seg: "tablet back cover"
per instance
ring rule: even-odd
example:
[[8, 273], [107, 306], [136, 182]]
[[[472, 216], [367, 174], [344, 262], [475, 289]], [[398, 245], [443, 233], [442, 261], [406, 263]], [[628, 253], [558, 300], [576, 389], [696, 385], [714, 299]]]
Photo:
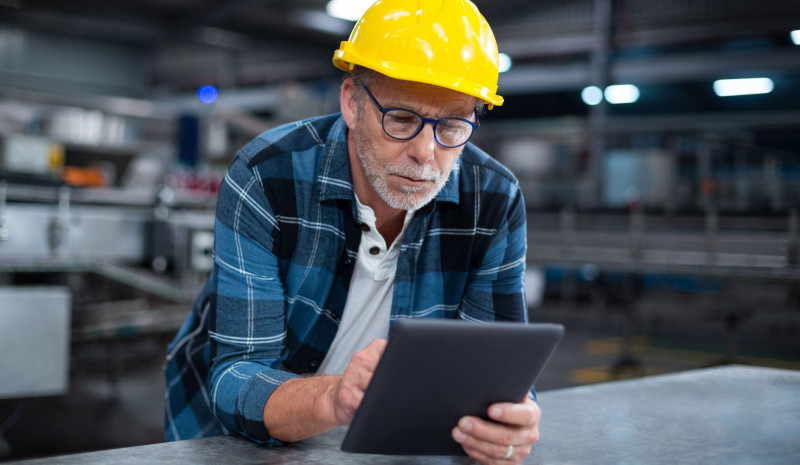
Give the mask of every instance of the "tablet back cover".
[[496, 402], [520, 402], [524, 399], [563, 335], [563, 326], [551, 324], [491, 323], [471, 323], [455, 320], [414, 319], [398, 321], [393, 327], [387, 346], [342, 445], [342, 450], [349, 452], [410, 455], [465, 455], [462, 447], [451, 438], [451, 431], [463, 415], [472, 415], [485, 418], [489, 406]]

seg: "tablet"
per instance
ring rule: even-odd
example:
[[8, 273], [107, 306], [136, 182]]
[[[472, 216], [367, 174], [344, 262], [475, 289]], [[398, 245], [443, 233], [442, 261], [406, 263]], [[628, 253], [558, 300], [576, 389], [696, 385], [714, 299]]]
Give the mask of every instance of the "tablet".
[[384, 352], [341, 446], [347, 452], [399, 455], [465, 455], [461, 446], [451, 438], [451, 431], [463, 415], [473, 415], [487, 419], [488, 406], [497, 402], [520, 402], [524, 400], [563, 335], [564, 326], [554, 324], [494, 323], [474, 323], [457, 320], [425, 319], [411, 319], [397, 321], [393, 326]]

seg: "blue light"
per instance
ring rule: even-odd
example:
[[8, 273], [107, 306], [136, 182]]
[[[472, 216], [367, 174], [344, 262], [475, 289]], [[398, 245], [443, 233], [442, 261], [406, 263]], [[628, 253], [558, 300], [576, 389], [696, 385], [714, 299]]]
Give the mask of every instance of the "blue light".
[[601, 103], [603, 99], [603, 91], [599, 87], [595, 86], [590, 86], [584, 88], [581, 93], [581, 97], [584, 103], [591, 106], [597, 105]]
[[214, 86], [210, 85], [205, 85], [198, 90], [198, 97], [201, 102], [206, 104], [210, 104], [216, 101], [218, 94], [217, 90]]
[[499, 53], [498, 60], [499, 67], [499, 72], [502, 73], [509, 71], [512, 66], [512, 60], [509, 55], [503, 53]]

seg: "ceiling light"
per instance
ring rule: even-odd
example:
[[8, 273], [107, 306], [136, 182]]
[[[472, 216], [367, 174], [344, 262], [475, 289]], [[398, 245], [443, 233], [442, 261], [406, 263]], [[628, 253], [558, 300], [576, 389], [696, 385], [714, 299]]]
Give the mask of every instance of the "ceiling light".
[[581, 93], [581, 97], [584, 103], [592, 106], [597, 105], [602, 102], [603, 98], [603, 92], [599, 87], [595, 86], [590, 86], [584, 88]]
[[793, 30], [795, 31], [791, 31], [790, 35], [793, 43], [796, 45], [800, 45], [800, 30]]
[[512, 66], [512, 61], [509, 55], [503, 53], [499, 53], [499, 73], [503, 73], [508, 71]]
[[713, 87], [716, 94], [721, 97], [762, 94], [770, 93], [774, 87], [773, 81], [768, 78], [750, 78], [748, 79], [730, 79], [718, 80], [714, 82]]
[[356, 21], [361, 18], [365, 11], [373, 4], [375, 0], [330, 0], [326, 7], [326, 12], [331, 16], [350, 21]]
[[621, 84], [617, 85], [611, 85], [606, 88], [604, 94], [606, 100], [612, 104], [624, 104], [636, 102], [640, 95], [640, 91], [636, 86], [629, 84]]

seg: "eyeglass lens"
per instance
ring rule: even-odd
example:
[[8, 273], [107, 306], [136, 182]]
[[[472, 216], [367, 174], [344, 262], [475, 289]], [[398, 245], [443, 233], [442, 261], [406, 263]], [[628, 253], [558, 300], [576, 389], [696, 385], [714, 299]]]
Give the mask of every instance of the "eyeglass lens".
[[[415, 113], [408, 110], [398, 109], [392, 109], [385, 112], [383, 118], [383, 125], [384, 129], [389, 136], [399, 139], [409, 139], [415, 136], [421, 129], [421, 127], [424, 123], [421, 117]], [[457, 118], [445, 118], [438, 121], [435, 126], [436, 134], [436, 138], [439, 143], [446, 146], [458, 146], [463, 144], [471, 137], [473, 130], [473, 126], [467, 121]]]

